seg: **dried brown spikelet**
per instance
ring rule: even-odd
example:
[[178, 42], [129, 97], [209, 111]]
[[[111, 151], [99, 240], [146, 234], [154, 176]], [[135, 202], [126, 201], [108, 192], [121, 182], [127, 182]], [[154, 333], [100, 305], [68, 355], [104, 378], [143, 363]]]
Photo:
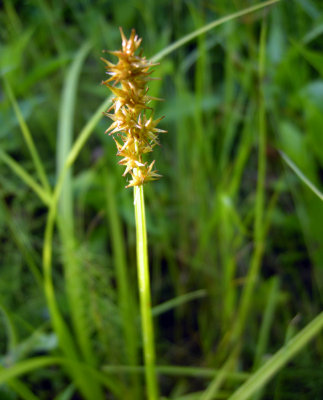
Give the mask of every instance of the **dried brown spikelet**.
[[[105, 113], [113, 122], [106, 132], [110, 132], [109, 135], [116, 134], [120, 139], [118, 140], [114, 138], [118, 150], [117, 155], [123, 158], [118, 163], [126, 167], [123, 176], [130, 174], [132, 178], [126, 187], [139, 186], [149, 181], [158, 179], [160, 176], [153, 168], [155, 161], [149, 164], [143, 160], [143, 155], [152, 151], [154, 146], [159, 143], [158, 138], [159, 133], [167, 131], [156, 128], [162, 118], [153, 119], [153, 110], [148, 105], [151, 100], [161, 100], [147, 95], [148, 90], [147, 83], [152, 79], [150, 76], [150, 67], [157, 65], [135, 54], [139, 47], [142, 39], [138, 38], [133, 28], [129, 40], [125, 36], [121, 27], [122, 49], [118, 51], [108, 52], [119, 58], [118, 63], [114, 64], [104, 58], [100, 58], [105, 62], [107, 73], [110, 77], [102, 83], [108, 87], [115, 95], [112, 106]], [[116, 84], [120, 84], [120, 88], [115, 87]], [[150, 112], [149, 118], [145, 113]], [[109, 113], [112, 109], [115, 113]], [[113, 82], [112, 86], [109, 82]]]

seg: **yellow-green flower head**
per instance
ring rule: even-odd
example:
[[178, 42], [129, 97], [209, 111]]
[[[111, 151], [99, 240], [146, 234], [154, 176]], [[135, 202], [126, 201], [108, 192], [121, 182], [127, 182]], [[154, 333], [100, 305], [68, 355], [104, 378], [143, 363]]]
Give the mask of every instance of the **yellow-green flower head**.
[[[154, 146], [159, 143], [158, 138], [159, 133], [167, 132], [156, 127], [162, 118], [153, 120], [153, 110], [148, 105], [151, 100], [161, 100], [147, 95], [148, 89], [147, 84], [151, 79], [149, 69], [156, 64], [150, 62], [144, 57], [134, 55], [141, 43], [141, 39], [136, 35], [134, 28], [128, 40], [125, 36], [121, 27], [122, 50], [109, 52], [111, 54], [118, 57], [118, 63], [114, 64], [107, 60], [102, 58], [106, 65], [107, 74], [111, 76], [103, 82], [115, 95], [112, 106], [104, 114], [114, 121], [107, 130], [110, 134], [116, 134], [120, 140], [114, 138], [118, 150], [117, 155], [123, 159], [118, 163], [126, 167], [124, 175], [130, 174], [132, 178], [126, 187], [139, 186], [149, 181], [158, 179], [160, 176], [153, 168], [155, 160], [149, 164], [143, 160], [143, 154], [147, 153], [152, 151]], [[118, 83], [120, 87], [114, 87]], [[115, 112], [110, 113], [111, 109]], [[147, 118], [148, 111], [150, 115]], [[112, 86], [109, 82], [113, 82]]]

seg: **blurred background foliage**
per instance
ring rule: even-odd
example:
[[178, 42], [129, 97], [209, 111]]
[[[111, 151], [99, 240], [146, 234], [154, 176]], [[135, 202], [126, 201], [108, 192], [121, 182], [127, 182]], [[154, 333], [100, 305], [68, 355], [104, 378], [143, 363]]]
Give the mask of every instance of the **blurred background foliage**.
[[[235, 366], [236, 371], [253, 371], [322, 309], [323, 281], [323, 214], [321, 201], [282, 159], [282, 151], [318, 189], [322, 190], [323, 146], [323, 8], [320, 0], [283, 0], [273, 6], [226, 23], [181, 47], [163, 59], [153, 73], [162, 79], [151, 83], [149, 94], [165, 99], [156, 105], [155, 116], [165, 116], [160, 128], [167, 129], [153, 155], [163, 179], [145, 186], [153, 301], [156, 328], [157, 364], [220, 368], [231, 349], [230, 335], [234, 332], [241, 347]], [[215, 1], [187, 0], [171, 1], [149, 0], [17, 1], [3, 0], [0, 15], [0, 68], [2, 76], [0, 114], [0, 255], [0, 352], [2, 365], [7, 367], [39, 355], [59, 355], [61, 350], [51, 324], [43, 286], [42, 254], [48, 207], [16, 173], [7, 156], [32, 177], [38, 179], [35, 166], [25, 141], [14, 105], [18, 107], [36, 145], [50, 186], [54, 186], [71, 144], [110, 93], [99, 83], [105, 78], [101, 49], [115, 50], [120, 48], [119, 25], [128, 36], [132, 27], [143, 40], [144, 55], [149, 58], [185, 35], [214, 20], [258, 3], [250, 0]], [[132, 359], [141, 362], [136, 288], [135, 233], [131, 190], [123, 188], [127, 184], [117, 163], [115, 144], [104, 132], [111, 122], [101, 117], [73, 166], [63, 193], [70, 199], [61, 201], [53, 241], [53, 279], [59, 308], [86, 363], [100, 369], [104, 366], [129, 364], [131, 349], [136, 349]], [[322, 336], [284, 368], [257, 398], [266, 399], [323, 399]], [[22, 380], [39, 399], [78, 399], [82, 396], [64, 368], [53, 366], [29, 372]], [[205, 378], [160, 376], [162, 394], [174, 399], [206, 388]], [[106, 398], [140, 398], [140, 388], [135, 396], [125, 383], [128, 378], [120, 372], [116, 378], [118, 389]], [[19, 399], [19, 386], [12, 384], [0, 386], [0, 399]], [[260, 31], [265, 24], [264, 75], [259, 72]], [[250, 303], [241, 311], [241, 295], [247, 279], [252, 280]], [[120, 286], [122, 266], [127, 269], [126, 286], [128, 309], [122, 312], [125, 293]], [[216, 398], [226, 398], [239, 383], [228, 381]], [[124, 331], [128, 327], [135, 345], [125, 345]], [[260, 138], [264, 138], [263, 155], [260, 150]]]

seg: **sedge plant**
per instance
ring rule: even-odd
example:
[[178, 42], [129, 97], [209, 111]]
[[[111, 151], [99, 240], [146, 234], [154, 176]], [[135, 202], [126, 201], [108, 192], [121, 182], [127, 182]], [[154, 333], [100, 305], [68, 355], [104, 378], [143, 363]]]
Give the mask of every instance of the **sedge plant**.
[[144, 160], [144, 155], [151, 152], [158, 143], [158, 134], [164, 131], [156, 127], [162, 118], [154, 119], [153, 110], [149, 105], [152, 100], [158, 100], [147, 95], [148, 89], [147, 83], [152, 80], [150, 68], [156, 64], [149, 61], [136, 53], [142, 41], [133, 29], [128, 40], [120, 27], [122, 41], [122, 50], [109, 52], [118, 58], [118, 63], [114, 64], [103, 58], [109, 78], [103, 82], [115, 95], [111, 106], [105, 114], [113, 121], [105, 133], [116, 134], [114, 138], [117, 148], [117, 155], [123, 158], [118, 163], [125, 166], [124, 177], [129, 174], [131, 178], [126, 188], [134, 187], [134, 199], [136, 230], [137, 252], [138, 284], [139, 290], [146, 380], [148, 399], [153, 400], [158, 398], [158, 389], [155, 366], [155, 358], [154, 337], [151, 306], [150, 284], [147, 245], [146, 223], [143, 184], [157, 179], [161, 176], [154, 169], [154, 160], [150, 163]]
[[[116, 65], [106, 63], [112, 79], [106, 83], [116, 96], [112, 109], [112, 116], [116, 136], [118, 152], [130, 178], [128, 186], [134, 188], [138, 238], [138, 253], [142, 291], [142, 319], [144, 334], [144, 346], [146, 357], [146, 372], [150, 399], [158, 397], [158, 393], [155, 373], [180, 377], [178, 386], [182, 386], [182, 377], [212, 379], [204, 392], [191, 393], [184, 398], [223, 398], [239, 400], [259, 398], [266, 384], [301, 350], [323, 330], [323, 313], [319, 314], [274, 354], [268, 358], [267, 343], [275, 304], [280, 294], [277, 283], [273, 281], [265, 310], [252, 372], [232, 371], [236, 352], [222, 364], [228, 345], [217, 358], [221, 361], [211, 364], [221, 369], [167, 365], [154, 366], [154, 345], [150, 309], [150, 297], [147, 254], [147, 240], [144, 217], [143, 184], [158, 177], [152, 163], [146, 163], [144, 158], [157, 142], [158, 131], [151, 114], [146, 86], [149, 80], [149, 68], [153, 65], [135, 54], [139, 47], [139, 40], [133, 32], [129, 40], [123, 37], [124, 45], [117, 55], [120, 62]], [[15, 95], [22, 93], [14, 87], [10, 90], [10, 78], [5, 88], [22, 131], [33, 163], [35, 175], [26, 170], [1, 145], [0, 160], [33, 191], [48, 210], [43, 251], [43, 275], [39, 272], [33, 258], [24, 256], [37, 281], [44, 289], [54, 332], [57, 337], [60, 350], [59, 356], [37, 355], [25, 359], [9, 357], [13, 362], [0, 368], [0, 385], [7, 384], [23, 399], [32, 400], [36, 397], [21, 379], [23, 375], [43, 371], [48, 368], [63, 369], [73, 382], [55, 398], [70, 398], [73, 391], [78, 391], [77, 396], [88, 399], [98, 398], [97, 384], [109, 391], [109, 395], [119, 399], [127, 398], [115, 378], [120, 372], [139, 375], [144, 368], [131, 366], [107, 365], [101, 373], [99, 366], [88, 358], [89, 342], [77, 317], [82, 309], [72, 306], [70, 312], [77, 313], [72, 319], [74, 326], [71, 330], [60, 308], [53, 278], [54, 262], [54, 229], [59, 220], [65, 220], [61, 199], [65, 197], [68, 174], [101, 118], [103, 111], [110, 107], [111, 98], [105, 99], [81, 130], [75, 141], [58, 146], [58, 153], [66, 150], [60, 162], [56, 184], [51, 187], [37, 149]], [[269, 213], [264, 210], [261, 198], [263, 189], [264, 171], [262, 166], [259, 171], [258, 196], [255, 220], [264, 222], [262, 229], [255, 229], [255, 246], [253, 266], [247, 276], [237, 321], [234, 326], [234, 336], [243, 345], [243, 335], [251, 315], [251, 298], [255, 298], [254, 282], [258, 275], [263, 235], [268, 229]], [[221, 247], [219, 252], [226, 265], [232, 264], [226, 274], [224, 304], [223, 333], [227, 332], [231, 325], [236, 286], [231, 285], [235, 272], [234, 260], [236, 253], [231, 246], [232, 237], [235, 233], [228, 224], [224, 229], [221, 224]], [[268, 0], [215, 20], [207, 24], [199, 23], [194, 31], [163, 48], [151, 60], [158, 61], [214, 28], [280, 1]], [[237, 194], [245, 161], [252, 147], [249, 133], [253, 122], [252, 116], [255, 105], [252, 101], [249, 106], [237, 159], [233, 167], [233, 178], [228, 190], [231, 197]], [[202, 255], [213, 230], [213, 225], [224, 212], [233, 214], [233, 209], [224, 192], [208, 225], [206, 221], [200, 218], [204, 225], [200, 251]], [[283, 158], [301, 180], [322, 200], [321, 192], [310, 183], [306, 172], [288, 150], [283, 145]], [[239, 115], [235, 117], [229, 108], [230, 125], [226, 129], [223, 155], [220, 159], [220, 172], [224, 171], [228, 158], [233, 129], [229, 127], [240, 124]], [[15, 234], [22, 254], [29, 255], [28, 248], [20, 238], [5, 198], [0, 205], [8, 222], [9, 229]], [[188, 293], [153, 308], [153, 316], [186, 301], [192, 294]], [[15, 319], [2, 307], [8, 331], [12, 335], [10, 355], [16, 346], [20, 358], [20, 348], [13, 333]], [[71, 65], [71, 76], [75, 77], [80, 69], [78, 63], [87, 55], [88, 47], [85, 43]], [[226, 103], [231, 104], [230, 100], [233, 92], [231, 63], [227, 62], [228, 84]], [[259, 128], [264, 122], [264, 98], [260, 91]], [[254, 71], [247, 68], [244, 77], [247, 88], [252, 80]], [[75, 112], [69, 99], [70, 108], [62, 107], [62, 111], [68, 114], [71, 121]], [[76, 95], [76, 82], [68, 76], [69, 91]], [[62, 136], [66, 135], [66, 129], [73, 133], [66, 119], [61, 125]], [[266, 154], [262, 140], [259, 147], [259, 156], [263, 161]], [[244, 104], [248, 92], [239, 97], [239, 104]], [[121, 122], [130, 124], [131, 129], [121, 129]], [[66, 262], [66, 269], [75, 268], [73, 257], [73, 264]], [[179, 392], [171, 398], [183, 398]], [[197, 82], [196, 88], [202, 91], [201, 83]], [[206, 341], [213, 346], [213, 336]], [[182, 146], [182, 150], [189, 154], [187, 146]], [[288, 55], [289, 62], [294, 62], [295, 58]], [[261, 42], [264, 49], [266, 42], [263, 38]], [[121, 65], [126, 75], [121, 76]], [[67, 249], [73, 256], [74, 248]], [[262, 293], [257, 292], [257, 303]], [[227, 220], [225, 213], [220, 222]], [[18, 85], [24, 87], [24, 79]], [[212, 334], [217, 330], [207, 329]], [[8, 9], [11, 2], [5, 2]], [[260, 60], [265, 53], [260, 52]], [[77, 298], [75, 291], [72, 300]], [[264, 129], [259, 135], [265, 135]], [[204, 338], [203, 331], [199, 335]]]

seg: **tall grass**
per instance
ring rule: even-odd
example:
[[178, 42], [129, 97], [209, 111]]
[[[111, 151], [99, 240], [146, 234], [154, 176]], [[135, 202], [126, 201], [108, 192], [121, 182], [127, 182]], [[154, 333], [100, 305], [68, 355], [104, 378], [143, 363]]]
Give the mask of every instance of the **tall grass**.
[[156, 351], [156, 365], [161, 397], [172, 399], [297, 399], [302, 390], [306, 399], [321, 398], [322, 386], [318, 372], [323, 351], [320, 333], [323, 327], [322, 300], [322, 190], [319, 177], [323, 159], [321, 141], [322, 112], [321, 13], [318, 1], [287, 1], [240, 2], [236, 8], [222, 0], [213, 4], [175, 2], [167, 6], [160, 2], [122, 2], [106, 6], [38, 2], [23, 5], [6, 0], [0, 14], [2, 43], [1, 52], [2, 97], [0, 141], [1, 178], [0, 225], [2, 264], [0, 273], [1, 341], [0, 397], [30, 399], [142, 399], [145, 388], [139, 307], [136, 291], [136, 245], [132, 199], [115, 164], [114, 145], [102, 134], [106, 128], [101, 118], [111, 101], [99, 84], [102, 73], [99, 57], [101, 48], [114, 49], [120, 41], [116, 26], [122, 25], [127, 33], [134, 26], [144, 38], [145, 55], [160, 63], [157, 75], [162, 78], [151, 86], [150, 95], [166, 98], [158, 110], [169, 133], [162, 138], [162, 146], [156, 150], [158, 168], [164, 178], [145, 187], [148, 246]]

